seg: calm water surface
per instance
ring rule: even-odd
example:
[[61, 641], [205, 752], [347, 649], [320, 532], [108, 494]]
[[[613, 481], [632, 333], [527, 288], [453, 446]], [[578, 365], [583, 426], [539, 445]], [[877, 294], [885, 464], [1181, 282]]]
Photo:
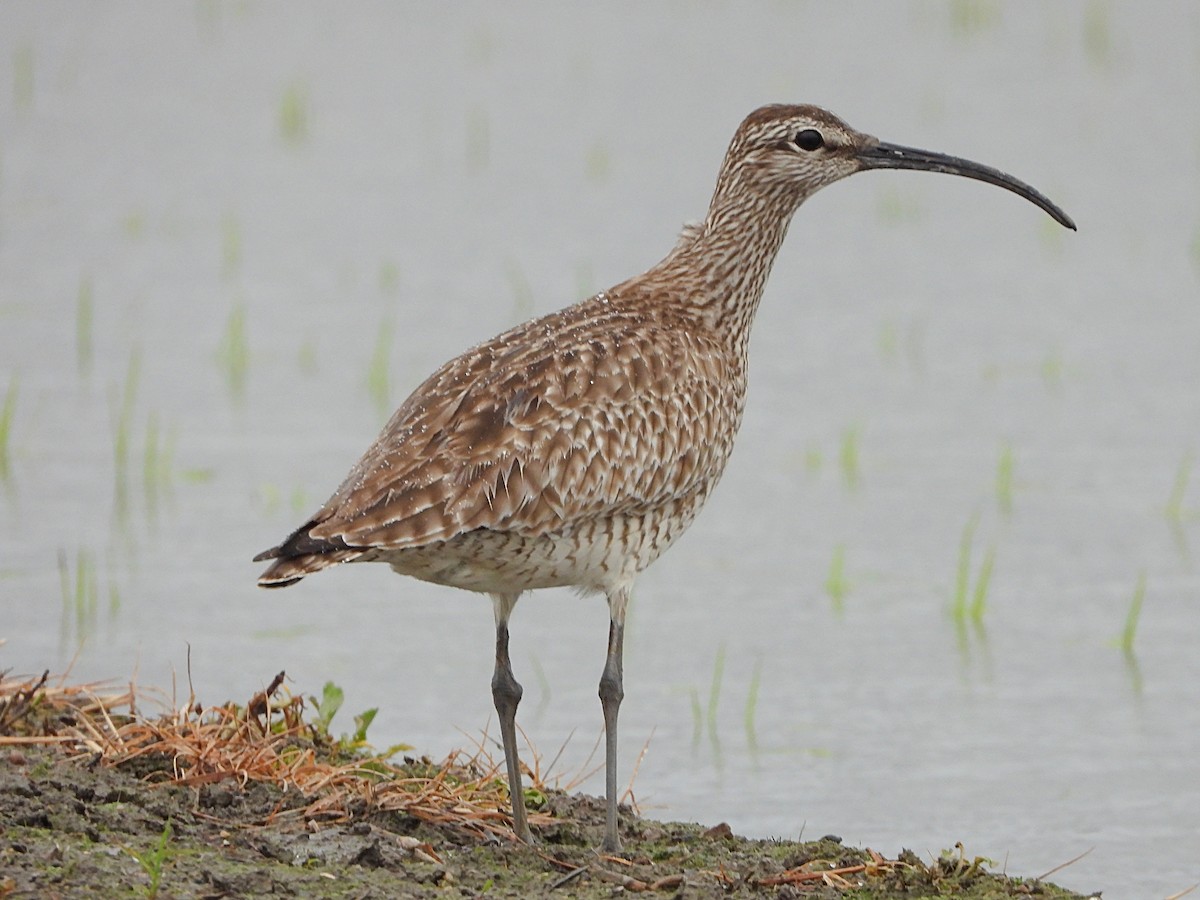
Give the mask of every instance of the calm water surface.
[[[1072, 235], [1017, 198], [974, 182], [910, 173], [868, 173], [825, 191], [800, 210], [767, 292], [754, 339], [750, 409], [726, 479], [690, 534], [639, 581], [627, 642], [622, 774], [644, 753], [634, 792], [649, 815], [728, 823], [747, 835], [837, 834], [884, 851], [933, 853], [956, 842], [1031, 876], [1095, 848], [1056, 879], [1112, 898], [1166, 896], [1200, 880], [1200, 706], [1197, 702], [1200, 581], [1200, 9], [1191, 4], [677, 4], [584, 11], [529, 6], [357, 7], [353, 17], [308, 4], [8, 4], [0, 12], [0, 395], [12, 406], [0, 490], [0, 669], [53, 669], [183, 691], [188, 646], [194, 685], [204, 702], [246, 698], [284, 668], [299, 692], [337, 681], [351, 711], [380, 707], [371, 737], [441, 755], [489, 725], [492, 622], [487, 599], [354, 566], [272, 595], [256, 590], [250, 555], [278, 540], [327, 496], [405, 394], [445, 358], [521, 319], [556, 308], [644, 269], [669, 249], [682, 222], [702, 215], [725, 144], [743, 114], [767, 100], [819, 102], [882, 138], [973, 157], [1029, 180], [1067, 208], [1081, 228]], [[607, 632], [604, 602], [559, 591], [527, 597], [513, 616], [514, 663], [527, 692], [519, 720], [547, 760], [569, 741], [558, 770], [567, 778], [582, 765], [602, 729], [596, 690]], [[949, 612], [963, 569], [969, 598], [984, 580], [982, 625], [957, 625]], [[1145, 594], [1132, 656], [1115, 646], [1140, 581]]]

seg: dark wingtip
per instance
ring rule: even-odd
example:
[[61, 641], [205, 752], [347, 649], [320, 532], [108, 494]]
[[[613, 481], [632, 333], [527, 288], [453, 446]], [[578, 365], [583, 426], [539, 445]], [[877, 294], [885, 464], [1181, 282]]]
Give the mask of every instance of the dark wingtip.
[[315, 519], [306, 523], [294, 532], [281, 544], [259, 553], [252, 560], [256, 562], [275, 560], [259, 577], [258, 586], [266, 588], [281, 588], [297, 583], [305, 576], [347, 557], [346, 551], [351, 550], [342, 538], [313, 538], [309, 532], [320, 523]]
[[257, 582], [258, 586], [267, 589], [281, 588], [290, 586], [297, 583], [302, 580], [302, 576], [279, 581], [267, 581], [267, 572], [264, 572]]

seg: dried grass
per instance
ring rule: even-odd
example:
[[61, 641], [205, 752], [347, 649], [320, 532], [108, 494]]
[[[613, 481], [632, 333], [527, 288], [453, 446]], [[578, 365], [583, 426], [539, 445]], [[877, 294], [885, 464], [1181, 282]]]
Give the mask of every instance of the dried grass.
[[[481, 739], [470, 752], [454, 751], [441, 761], [407, 758], [398, 765], [385, 756], [349, 751], [305, 718], [306, 707], [314, 705], [285, 689], [283, 672], [244, 706], [230, 703], [205, 707], [193, 698], [176, 709], [151, 716], [140, 714], [136, 686], [117, 691], [103, 683], [69, 684], [65, 675], [52, 678], [46, 672], [39, 678], [12, 678], [0, 672], [0, 748], [27, 745], [60, 745], [73, 755], [109, 766], [129, 765], [138, 760], [152, 762], [148, 782], [198, 787], [223, 782], [264, 782], [301, 795], [305, 804], [295, 809], [276, 809], [262, 824], [278, 824], [291, 817], [300, 824], [342, 822], [364, 809], [399, 812], [431, 825], [458, 828], [479, 836], [512, 840], [506, 782], [499, 763], [486, 752]], [[546, 791], [537, 762], [527, 774], [533, 790]], [[531, 811], [531, 821], [546, 823], [551, 819]], [[155, 704], [170, 710], [165, 700]]]

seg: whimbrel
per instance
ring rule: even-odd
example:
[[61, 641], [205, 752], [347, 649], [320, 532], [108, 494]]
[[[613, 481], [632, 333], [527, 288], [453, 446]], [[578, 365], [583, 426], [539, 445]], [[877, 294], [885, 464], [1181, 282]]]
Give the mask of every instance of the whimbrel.
[[741, 123], [728, 147], [704, 223], [688, 229], [666, 257], [646, 272], [553, 314], [517, 326], [447, 362], [412, 393], [326, 504], [281, 544], [254, 557], [274, 560], [258, 580], [263, 587], [283, 587], [338, 563], [376, 561], [418, 579], [492, 595], [496, 632], [492, 695], [498, 712], [516, 837], [532, 842], [523, 800], [514, 717], [523, 692], [510, 667], [508, 620], [519, 597], [527, 590], [564, 586], [605, 594], [611, 615], [607, 651], [599, 688], [606, 733], [607, 813], [604, 850], [619, 851], [616, 774], [618, 709], [623, 698], [622, 649], [626, 610], [634, 580], [688, 528], [724, 471], [742, 418], [746, 393], [748, 334], [770, 270], [794, 212], [814, 191], [869, 168], [915, 169], [965, 176], [1005, 188], [1034, 203], [1067, 228], [1076, 228], [1065, 213], [1034, 188], [1000, 171], [968, 160], [878, 141], [815, 105], [771, 105], [756, 110]]

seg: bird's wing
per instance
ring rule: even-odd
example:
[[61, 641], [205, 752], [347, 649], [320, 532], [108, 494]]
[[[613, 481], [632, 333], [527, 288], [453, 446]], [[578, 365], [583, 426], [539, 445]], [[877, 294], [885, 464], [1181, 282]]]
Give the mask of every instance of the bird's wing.
[[337, 492], [303, 530], [309, 538], [337, 547], [416, 547], [482, 528], [511, 531], [530, 536], [555, 532], [566, 523], [648, 510], [695, 491], [723, 462], [727, 447], [713, 435], [735, 430], [737, 412], [720, 404], [729, 359], [714, 340], [646, 317], [632, 317], [609, 308], [600, 298], [517, 328], [458, 357], [434, 374], [404, 403]]

